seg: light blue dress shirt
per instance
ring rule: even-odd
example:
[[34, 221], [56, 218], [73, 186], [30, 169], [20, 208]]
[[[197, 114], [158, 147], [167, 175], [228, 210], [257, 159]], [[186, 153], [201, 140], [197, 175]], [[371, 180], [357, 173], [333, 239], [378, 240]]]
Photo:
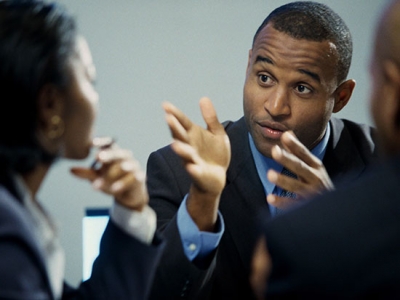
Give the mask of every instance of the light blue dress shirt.
[[186, 205], [187, 195], [186, 195], [180, 206], [178, 210], [177, 217], [177, 221], [178, 229], [180, 234], [185, 255], [191, 262], [196, 258], [200, 259], [206, 256], [219, 246], [218, 245], [225, 229], [223, 217], [218, 210], [218, 217], [216, 229], [216, 233], [200, 231], [188, 213]]
[[[279, 173], [281, 173], [283, 166], [278, 163], [271, 158], [266, 157], [259, 152], [256, 148], [254, 141], [249, 132], [249, 142], [252, 155], [254, 159], [258, 174], [263, 186], [266, 195], [271, 194], [275, 194], [279, 195], [283, 190], [272, 183], [269, 182], [266, 175], [268, 170], [271, 168], [275, 170]], [[326, 151], [326, 147], [328, 143], [330, 134], [330, 124], [328, 123], [327, 129], [325, 134], [321, 141], [311, 150], [312, 154], [319, 158], [322, 161]], [[276, 207], [269, 205], [269, 208], [272, 216], [276, 215], [277, 211]]]
[[[179, 207], [177, 214], [177, 224], [181, 239], [185, 255], [191, 262], [196, 258], [200, 259], [205, 257], [215, 249], [217, 248], [224, 231], [224, 221], [222, 215], [218, 211], [218, 219], [215, 233], [200, 231], [188, 213], [186, 206], [187, 194]], [[273, 193], [279, 193], [281, 189], [268, 181], [266, 175], [269, 168], [273, 168], [278, 172], [282, 171], [283, 167], [272, 159], [264, 156], [256, 149], [254, 142], [250, 134], [249, 137], [250, 148], [254, 159], [258, 174], [263, 185], [266, 195]], [[330, 124], [328, 123], [326, 132], [323, 138], [317, 146], [313, 148], [311, 152], [321, 160], [323, 159], [330, 134]], [[272, 215], [276, 214], [276, 208], [272, 206], [269, 206]]]

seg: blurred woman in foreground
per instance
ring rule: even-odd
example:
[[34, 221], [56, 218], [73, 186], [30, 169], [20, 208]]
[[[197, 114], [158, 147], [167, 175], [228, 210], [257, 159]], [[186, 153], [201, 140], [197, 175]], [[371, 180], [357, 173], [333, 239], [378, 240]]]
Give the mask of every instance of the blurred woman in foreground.
[[[0, 125], [0, 298], [23, 299], [68, 299], [79, 298], [102, 299], [145, 299], [163, 243], [155, 236], [155, 214], [147, 205], [148, 199], [144, 174], [129, 152], [110, 144], [104, 145], [102, 141], [95, 140], [94, 144], [92, 135], [98, 97], [93, 85], [95, 70], [87, 42], [77, 33], [75, 20], [57, 5], [40, 1], [25, 1], [9, 0], [0, 2], [0, 88], [1, 94]], [[72, 173], [81, 178], [90, 180], [95, 188], [111, 195], [115, 200], [110, 213], [111, 217], [102, 239], [99, 256], [94, 263], [91, 278], [74, 289], [64, 283], [64, 256], [53, 221], [36, 197], [39, 189], [52, 164], [59, 158], [76, 159], [85, 159], [94, 145], [101, 148], [96, 156], [99, 163], [98, 168], [73, 168]]]

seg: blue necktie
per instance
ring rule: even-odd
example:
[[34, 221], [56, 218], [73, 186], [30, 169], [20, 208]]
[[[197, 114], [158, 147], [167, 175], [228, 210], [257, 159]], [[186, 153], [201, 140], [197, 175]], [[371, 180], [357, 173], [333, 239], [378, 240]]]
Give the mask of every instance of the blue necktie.
[[[296, 197], [296, 194], [292, 192], [284, 190], [282, 190], [282, 192], [280, 194], [281, 197], [285, 197], [294, 198]], [[285, 168], [284, 167], [281, 173], [282, 174], [293, 178], [297, 178], [298, 177], [287, 169]]]
[[[282, 190], [279, 196], [283, 197], [294, 198], [296, 197], [296, 194], [292, 192], [286, 190]], [[285, 168], [283, 168], [282, 172], [280, 173], [293, 178], [297, 178], [297, 176]], [[283, 210], [284, 209], [281, 209], [275, 208], [275, 213], [271, 213], [276, 216], [282, 214]]]

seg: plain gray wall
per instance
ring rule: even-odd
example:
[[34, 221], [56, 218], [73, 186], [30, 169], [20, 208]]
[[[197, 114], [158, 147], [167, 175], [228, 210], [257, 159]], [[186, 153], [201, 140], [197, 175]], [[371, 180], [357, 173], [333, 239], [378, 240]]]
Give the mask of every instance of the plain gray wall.
[[[195, 121], [204, 125], [198, 107], [198, 99], [203, 96], [209, 96], [215, 105], [221, 121], [228, 119], [235, 120], [242, 116], [242, 93], [248, 54], [255, 31], [269, 12], [288, 1], [244, 0], [202, 0], [60, 0], [77, 18], [80, 31], [88, 40], [97, 68], [97, 89], [100, 95], [100, 113], [97, 122], [97, 134], [115, 136], [122, 147], [130, 148], [144, 169], [149, 153], [167, 144], [171, 141], [160, 103], [166, 100], [173, 102]], [[102, 207], [110, 205], [112, 199], [93, 190], [90, 185], [71, 176], [68, 169], [73, 165], [89, 165], [89, 159], [82, 162], [58, 162], [51, 171], [40, 192], [39, 197], [59, 223], [61, 240], [66, 252], [66, 279], [72, 284], [77, 284], [82, 277], [82, 246], [81, 223], [85, 207]], [[353, 61], [349, 76], [358, 82], [350, 102], [338, 116], [371, 124], [368, 109], [369, 81], [368, 64], [374, 28], [378, 14], [387, 0], [323, 0], [345, 20], [353, 35], [354, 47]]]

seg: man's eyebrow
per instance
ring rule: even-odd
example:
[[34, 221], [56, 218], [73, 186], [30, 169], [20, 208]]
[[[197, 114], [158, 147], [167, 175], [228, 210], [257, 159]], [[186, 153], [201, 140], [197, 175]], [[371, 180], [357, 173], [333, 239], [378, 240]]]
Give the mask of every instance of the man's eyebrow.
[[301, 69], [299, 69], [299, 72], [304, 74], [307, 75], [315, 80], [319, 83], [321, 82], [320, 76], [317, 74], [313, 72], [307, 70]]
[[255, 63], [262, 62], [269, 63], [267, 64], [272, 64], [272, 65], [274, 64], [272, 60], [267, 57], [264, 57], [259, 55], [258, 57], [257, 55], [257, 59], [256, 57]]
[[[321, 82], [320, 76], [316, 73], [303, 69], [299, 69], [299, 72], [306, 75], [310, 77], [319, 83]], [[274, 63], [270, 58], [262, 56], [260, 56], [260, 55], [256, 57], [255, 64], [261, 62], [267, 63], [273, 65], [274, 65]]]

